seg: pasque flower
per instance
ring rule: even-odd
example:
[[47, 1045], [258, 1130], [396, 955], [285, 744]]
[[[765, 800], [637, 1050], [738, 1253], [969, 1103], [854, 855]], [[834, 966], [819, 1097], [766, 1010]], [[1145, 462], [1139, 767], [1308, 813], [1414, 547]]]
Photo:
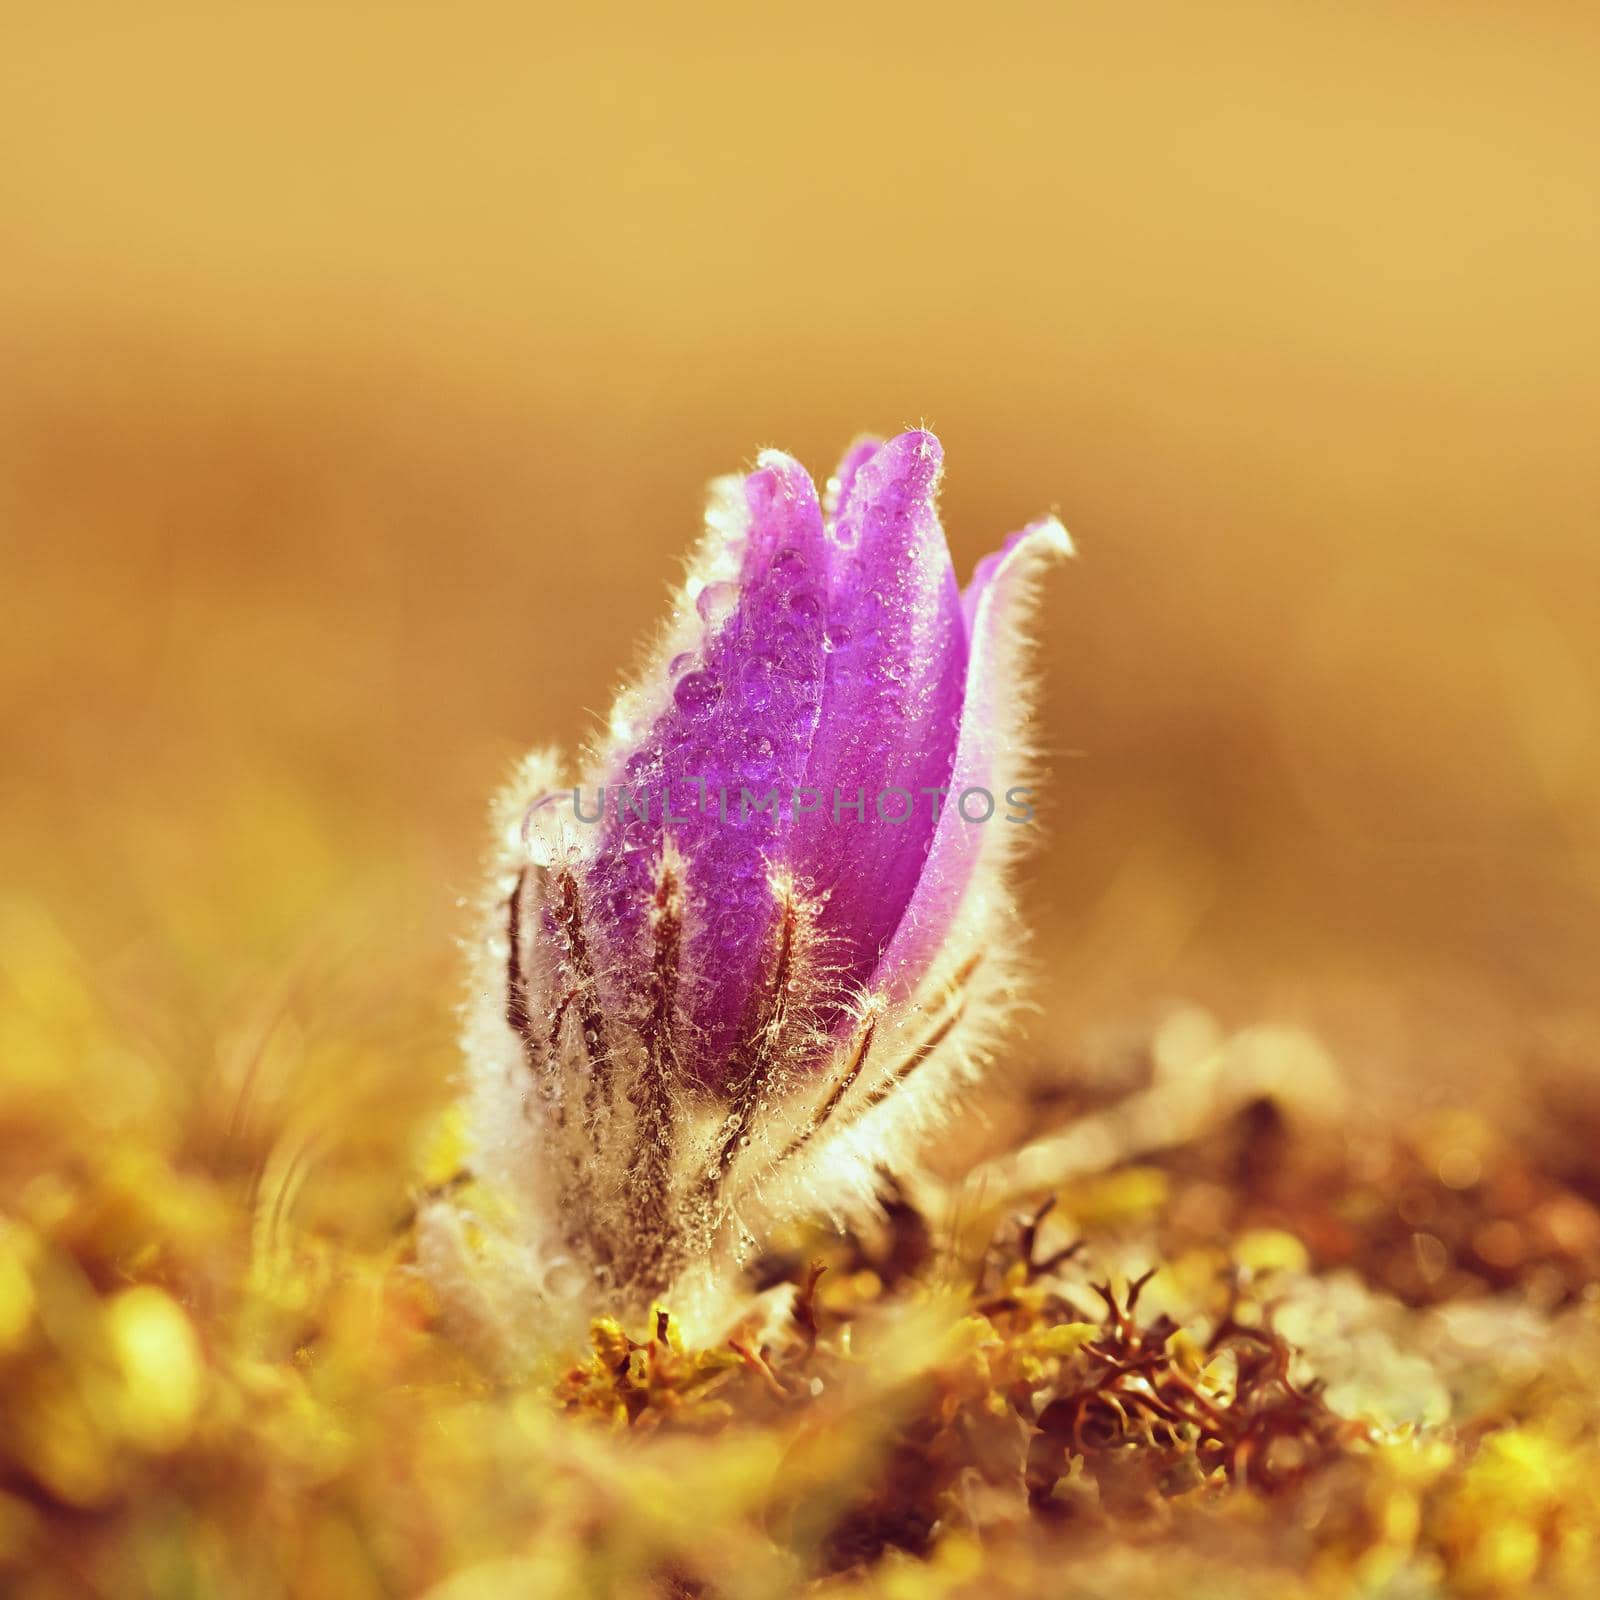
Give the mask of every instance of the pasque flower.
[[942, 449], [927, 431], [853, 446], [822, 499], [794, 460], [769, 450], [746, 478], [720, 481], [678, 604], [573, 783], [552, 754], [530, 756], [496, 804], [493, 869], [468, 1005], [466, 1126], [471, 1182], [426, 1213], [423, 1257], [449, 1301], [513, 1344], [569, 1307], [637, 1315], [663, 1297], [691, 1324], [721, 1316], [737, 1288], [739, 1263], [777, 1220], [811, 1209], [845, 1220], [873, 1206], [880, 1171], [904, 1168], [988, 1059], [1014, 997], [1017, 932], [1004, 869], [1030, 835], [1028, 623], [1037, 573], [1071, 546], [1054, 518], [1023, 528], [958, 587], [937, 513]]

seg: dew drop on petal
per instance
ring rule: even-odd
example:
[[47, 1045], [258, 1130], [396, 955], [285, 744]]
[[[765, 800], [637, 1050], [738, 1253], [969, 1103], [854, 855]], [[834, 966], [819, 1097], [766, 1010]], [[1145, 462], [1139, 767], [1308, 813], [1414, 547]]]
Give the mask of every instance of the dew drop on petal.
[[807, 586], [795, 589], [789, 596], [787, 603], [790, 610], [800, 616], [809, 619], [819, 617], [822, 607], [820, 598], [814, 588]]
[[679, 709], [690, 715], [705, 714], [721, 699], [721, 686], [715, 677], [708, 672], [696, 671], [680, 679], [674, 690], [674, 700]]
[[770, 706], [774, 697], [773, 677], [777, 663], [774, 657], [764, 652], [747, 658], [740, 666], [741, 688], [744, 703], [751, 712], [759, 712]]
[[732, 612], [737, 598], [737, 587], [730, 583], [713, 583], [702, 589], [695, 601], [697, 613], [709, 629], [720, 626]]

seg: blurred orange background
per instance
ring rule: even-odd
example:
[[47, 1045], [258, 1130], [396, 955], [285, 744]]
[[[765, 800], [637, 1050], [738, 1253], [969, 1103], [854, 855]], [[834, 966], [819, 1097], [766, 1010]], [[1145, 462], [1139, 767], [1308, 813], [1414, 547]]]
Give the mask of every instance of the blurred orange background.
[[[1515, 1094], [1541, 1063], [1592, 1072], [1600, 1053], [1600, 476], [1596, 456], [1600, 12], [1568, 4], [879, 7], [169, 4], [10, 6], [0, 71], [0, 580], [9, 605], [0, 670], [0, 869], [6, 937], [59, 944], [151, 1026], [191, 1035], [190, 1062], [297, 972], [380, 973], [377, 1004], [418, 1019], [388, 1070], [444, 1079], [462, 895], [474, 887], [484, 798], [522, 747], [575, 741], [658, 614], [709, 479], [777, 443], [824, 475], [853, 433], [927, 422], [947, 444], [946, 522], [962, 573], [1005, 532], [1054, 507], [1082, 550], [1047, 601], [1049, 839], [1027, 884], [1044, 982], [1028, 1049], [1055, 1054], [1169, 996], [1322, 1029], [1354, 1071], [1436, 1096]], [[320, 976], [297, 1004], [325, 1014]]]

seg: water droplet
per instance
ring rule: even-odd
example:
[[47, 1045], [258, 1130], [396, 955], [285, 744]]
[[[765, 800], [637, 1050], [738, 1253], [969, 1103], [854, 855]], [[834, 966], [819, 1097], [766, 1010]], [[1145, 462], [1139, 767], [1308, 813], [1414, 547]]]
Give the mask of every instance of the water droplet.
[[811, 620], [821, 615], [822, 608], [821, 601], [815, 590], [808, 586], [797, 588], [789, 595], [787, 603], [790, 610], [800, 616]]
[[721, 699], [722, 687], [714, 676], [706, 672], [698, 671], [688, 674], [679, 681], [674, 690], [674, 700], [679, 709], [689, 715], [705, 714]]
[[583, 1272], [569, 1257], [559, 1257], [546, 1268], [544, 1278], [544, 1292], [553, 1299], [564, 1299], [579, 1293], [583, 1283]]
[[772, 570], [781, 575], [792, 575], [797, 576], [804, 571], [807, 565], [807, 561], [804, 551], [794, 547], [785, 547], [776, 552], [772, 560]]
[[697, 613], [708, 628], [715, 628], [725, 621], [732, 612], [738, 597], [737, 587], [730, 583], [715, 583], [709, 585], [701, 591], [695, 601]]
[[758, 713], [767, 707], [773, 698], [774, 690], [773, 672], [774, 662], [770, 656], [758, 656], [744, 662], [741, 668], [741, 688], [747, 710], [753, 713]]
[[677, 678], [695, 659], [694, 652], [683, 652], [672, 657], [668, 664], [668, 674]]

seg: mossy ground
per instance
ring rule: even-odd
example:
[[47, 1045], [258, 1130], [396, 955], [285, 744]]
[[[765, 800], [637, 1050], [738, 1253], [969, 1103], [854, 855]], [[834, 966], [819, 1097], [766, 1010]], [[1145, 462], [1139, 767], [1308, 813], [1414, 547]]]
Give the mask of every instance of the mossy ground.
[[[759, 1298], [725, 1343], [686, 1349], [667, 1308], [645, 1329], [597, 1321], [587, 1348], [559, 1352], [513, 1383], [480, 1367], [454, 1339], [411, 1259], [409, 1214], [422, 1191], [451, 1176], [442, 1074], [407, 1088], [409, 1010], [330, 1005], [314, 1028], [281, 996], [219, 1045], [87, 973], [49, 922], [9, 912], [0, 1146], [0, 1589], [17, 1597], [713, 1596], [1270, 1595], [1589, 1594], [1600, 1510], [1600, 1220], [1581, 1183], [1461, 1112], [1375, 1130], [1293, 1115], [1267, 1094], [1222, 1109], [1177, 1140], [1062, 1184], [1047, 1205], [967, 1192], [941, 1209], [889, 1189], [883, 1227], [863, 1237], [795, 1236], [754, 1266]], [[175, 1053], [216, 1048], [207, 1070], [170, 1067]]]

